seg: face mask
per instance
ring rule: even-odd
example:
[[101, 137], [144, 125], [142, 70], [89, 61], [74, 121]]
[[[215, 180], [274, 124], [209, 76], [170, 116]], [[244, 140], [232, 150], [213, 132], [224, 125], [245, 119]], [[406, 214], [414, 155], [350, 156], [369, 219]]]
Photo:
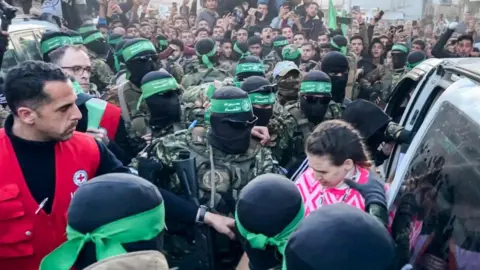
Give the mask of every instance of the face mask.
[[176, 122], [180, 121], [181, 108], [179, 98], [177, 93], [172, 91], [173, 92], [167, 92], [161, 95], [157, 94], [146, 98], [146, 103], [150, 112], [150, 116], [149, 125], [154, 129], [162, 129], [166, 128]]
[[331, 100], [323, 98], [321, 99], [317, 97], [309, 97], [305, 98], [304, 96], [300, 97], [300, 108], [304, 115], [306, 116], [310, 123], [317, 124], [323, 121], [324, 118], [327, 111], [329, 102]]
[[99, 56], [102, 57], [106, 57], [107, 54], [109, 50], [109, 46], [105, 41], [101, 40], [96, 40], [86, 45], [88, 49], [89, 49]]
[[223, 120], [218, 117], [220, 116], [211, 115], [210, 119], [211, 127], [208, 133], [208, 140], [211, 145], [215, 148], [220, 150], [225, 153], [230, 154], [241, 154], [246, 153], [250, 145], [251, 135], [251, 131], [254, 125], [255, 125], [255, 121], [250, 123], [244, 122], [231, 122], [227, 120]]
[[348, 74], [344, 74], [340, 76], [331, 76], [332, 92], [332, 100], [338, 103], [343, 103], [343, 102], [345, 98], [345, 92], [347, 84], [348, 78]]
[[395, 53], [393, 54], [392, 55], [392, 60], [393, 68], [396, 69], [403, 69], [406, 63], [407, 55], [403, 53]]
[[134, 60], [126, 64], [128, 72], [129, 71], [130, 71], [130, 75], [129, 80], [131, 82], [138, 87], [142, 86], [141, 85], [141, 81], [146, 74], [152, 71], [158, 70], [158, 66], [156, 62], [151, 59], [147, 60]]
[[273, 114], [273, 108], [266, 109], [262, 108], [252, 107], [254, 115], [258, 118], [256, 125], [259, 126], [267, 126]]

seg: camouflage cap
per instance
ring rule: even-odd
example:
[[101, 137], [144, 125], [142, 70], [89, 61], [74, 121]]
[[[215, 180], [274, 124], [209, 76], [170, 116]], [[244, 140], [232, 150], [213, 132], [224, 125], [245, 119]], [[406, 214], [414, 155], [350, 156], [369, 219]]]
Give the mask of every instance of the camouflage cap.
[[295, 63], [291, 61], [283, 61], [277, 63], [273, 71], [273, 78], [275, 79], [278, 77], [282, 77], [286, 75], [288, 73], [292, 71], [297, 71], [299, 75], [300, 74], [300, 70], [299, 69]]

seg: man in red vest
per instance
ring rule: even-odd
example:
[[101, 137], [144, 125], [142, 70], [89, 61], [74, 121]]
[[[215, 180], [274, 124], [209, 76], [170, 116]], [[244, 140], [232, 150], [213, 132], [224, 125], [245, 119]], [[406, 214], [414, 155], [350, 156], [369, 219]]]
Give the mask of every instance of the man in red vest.
[[[75, 103], [76, 98], [70, 81], [60, 68], [52, 64], [35, 61], [26, 61], [10, 70], [5, 78], [4, 93], [12, 114], [7, 117], [4, 128], [0, 130], [0, 169], [2, 173], [0, 180], [0, 270], [37, 270], [43, 257], [52, 251], [65, 241], [66, 215], [71, 199], [77, 188], [89, 179], [99, 175], [115, 172], [129, 172], [101, 142], [95, 140], [92, 136], [74, 131], [78, 122], [82, 116]], [[169, 218], [181, 220], [194, 224], [199, 211], [195, 205], [161, 189]], [[231, 232], [228, 226], [232, 225], [232, 221], [228, 218], [205, 212], [204, 221], [219, 231], [227, 234]]]

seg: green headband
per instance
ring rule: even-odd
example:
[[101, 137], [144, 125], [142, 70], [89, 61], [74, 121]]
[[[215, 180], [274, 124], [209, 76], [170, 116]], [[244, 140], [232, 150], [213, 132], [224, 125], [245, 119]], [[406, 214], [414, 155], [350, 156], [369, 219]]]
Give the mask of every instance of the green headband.
[[213, 68], [213, 64], [210, 61], [209, 57], [212, 57], [216, 55], [216, 46], [214, 46], [212, 50], [209, 52], [205, 54], [199, 54], [197, 50], [196, 55], [201, 57], [201, 62], [209, 68]]
[[127, 253], [122, 244], [127, 243], [151, 240], [163, 231], [165, 226], [165, 214], [164, 203], [150, 210], [131, 216], [120, 219], [104, 225], [96, 229], [92, 233], [83, 234], [77, 231], [68, 225], [66, 231], [68, 240], [44, 258], [41, 263], [40, 270], [60, 270], [71, 269], [83, 248], [86, 243], [91, 242], [95, 243], [96, 256], [97, 262], [110, 257]]
[[408, 53], [408, 49], [404, 46], [397, 44], [393, 45], [393, 46], [391, 50], [394, 51], [402, 51], [400, 52]]
[[335, 43], [333, 39], [331, 39], [330, 43], [332, 47], [333, 47], [341, 51], [342, 54], [346, 55], [347, 53], [347, 47], [345, 46], [340, 46]]
[[295, 230], [304, 217], [304, 207], [303, 202], [297, 214], [291, 222], [278, 234], [272, 237], [269, 237], [262, 234], [258, 234], [247, 231], [240, 222], [238, 218], [238, 213], [235, 214], [235, 221], [236, 227], [241, 235], [249, 242], [252, 248], [256, 249], [265, 250], [268, 245], [277, 247], [280, 254], [284, 255], [287, 243], [290, 236]]
[[310, 94], [331, 94], [332, 86], [330, 82], [319, 82], [309, 81], [305, 81], [301, 83], [300, 87], [300, 91], [301, 93]]
[[116, 45], [121, 41], [123, 40], [123, 37], [119, 37], [115, 39], [109, 39], [108, 42], [110, 45]]
[[264, 94], [266, 93], [255, 92], [257, 93], [253, 93], [249, 94], [249, 97], [252, 104], [261, 105], [271, 105], [275, 103], [275, 95], [274, 93]]
[[251, 112], [252, 108], [251, 102], [249, 98], [241, 98], [239, 99], [230, 99], [232, 100], [225, 99], [227, 100], [213, 99], [211, 100], [209, 108], [211, 112], [216, 113], [236, 113]]
[[179, 87], [175, 78], [169, 77], [171, 78], [164, 78], [148, 82], [148, 83], [142, 85], [141, 87], [142, 93], [138, 101], [137, 106], [137, 110], [139, 109], [142, 101], [147, 98], [158, 93], [161, 93], [177, 89]]
[[259, 63], [244, 63], [240, 64], [237, 64], [236, 67], [236, 75], [237, 75], [241, 73], [250, 72], [261, 73], [265, 73], [265, 68], [263, 64]]
[[168, 40], [162, 39], [157, 39], [157, 43], [162, 46], [168, 46], [169, 44]]
[[274, 47], [279, 47], [288, 45], [289, 43], [287, 39], [283, 40], [274, 41], [273, 44]]
[[82, 34], [86, 33], [90, 31], [94, 31], [98, 30], [95, 25], [90, 25], [88, 26], [84, 26], [79, 28], [78, 31], [81, 35]]
[[293, 50], [293, 51], [288, 48], [289, 49], [284, 49], [282, 52], [282, 56], [284, 60], [294, 60], [301, 56], [301, 53], [299, 49]]
[[122, 54], [125, 62], [136, 56], [139, 53], [145, 51], [150, 51], [153, 53], [151, 54], [156, 54], [156, 50], [154, 46], [150, 41], [144, 40], [131, 45], [123, 49]]
[[41, 43], [41, 48], [42, 54], [44, 54], [61, 47], [65, 45], [72, 45], [73, 43], [71, 38], [66, 36], [58, 36], [46, 40]]
[[78, 35], [70, 37], [73, 44], [83, 44], [83, 38], [80, 36], [76, 36]]
[[411, 70], [424, 61], [426, 59], [423, 59], [415, 63], [409, 64], [411, 63], [407, 63], [407, 65], [406, 65], [408, 70]]
[[88, 44], [95, 41], [100, 39], [104, 39], [104, 37], [102, 33], [101, 32], [98, 32], [94, 33], [86, 37], [83, 41], [84, 44]]
[[237, 43], [235, 43], [233, 47], [233, 50], [242, 56], [240, 57], [243, 58], [245, 56], [249, 55], [250, 53], [249, 51], [245, 52], [244, 52], [239, 48]]
[[77, 95], [81, 93], [84, 93], [84, 91], [80, 84], [76, 81], [72, 81], [72, 84], [75, 95]]

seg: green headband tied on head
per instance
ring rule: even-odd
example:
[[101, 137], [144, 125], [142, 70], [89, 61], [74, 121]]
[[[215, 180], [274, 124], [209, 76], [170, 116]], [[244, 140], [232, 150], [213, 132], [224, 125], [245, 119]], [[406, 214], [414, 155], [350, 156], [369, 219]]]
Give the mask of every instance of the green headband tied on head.
[[263, 64], [261, 63], [242, 63], [236, 65], [236, 75], [243, 73], [250, 72], [261, 73], [265, 73], [265, 68]]
[[45, 257], [43, 259], [40, 265], [40, 270], [60, 270], [71, 269], [83, 248], [86, 243], [91, 242], [95, 243], [96, 256], [97, 262], [110, 257], [128, 253], [121, 244], [150, 240], [154, 238], [164, 230], [165, 226], [165, 214], [164, 203], [150, 210], [131, 216], [120, 219], [104, 225], [89, 233], [83, 234], [77, 231], [68, 225], [66, 231], [67, 237], [67, 241]]
[[407, 65], [406, 65], [408, 70], [410, 71], [411, 70], [423, 62], [425, 59], [424, 59], [422, 60], [421, 60], [415, 63], [407, 63]]
[[48, 53], [49, 52], [53, 50], [64, 46], [65, 45], [72, 45], [73, 43], [71, 38], [66, 36], [58, 36], [46, 40], [41, 43], [41, 48], [42, 54]]
[[252, 108], [252, 106], [251, 102], [249, 98], [240, 98], [238, 99], [224, 99], [226, 100], [218, 99], [213, 99], [211, 100], [209, 108], [210, 112], [215, 113], [236, 113], [251, 112]]
[[245, 57], [246, 56], [250, 55], [250, 52], [249, 51], [245, 52], [244, 52], [239, 48], [237, 43], [235, 43], [233, 47], [233, 50], [239, 54], [240, 54], [240, 59]]
[[88, 26], [84, 26], [79, 28], [78, 31], [81, 34], [88, 33], [86, 32], [98, 30], [95, 25], [90, 25]]
[[394, 44], [396, 45], [393, 45], [391, 51], [400, 51], [406, 53], [408, 53], [408, 48], [404, 46], [398, 44]]
[[83, 41], [84, 44], [88, 44], [97, 40], [104, 39], [104, 37], [102, 33], [101, 32], [97, 32], [95, 33], [94, 33], [86, 37]]
[[165, 47], [169, 45], [169, 44], [168, 40], [162, 39], [157, 39], [157, 42], [160, 47]]
[[249, 96], [251, 103], [257, 105], [271, 105], [275, 103], [275, 94], [273, 93], [266, 93], [257, 92], [253, 93], [250, 93]]
[[154, 46], [150, 41], [145, 40], [133, 44], [123, 49], [122, 54], [125, 62], [133, 58], [139, 53], [145, 51], [150, 51], [153, 53], [151, 54], [156, 54], [156, 50]]
[[256, 249], [265, 250], [268, 245], [277, 247], [277, 249], [281, 255], [284, 255], [288, 239], [298, 226], [304, 217], [304, 206], [302, 202], [299, 210], [297, 214], [291, 222], [278, 234], [272, 237], [269, 237], [265, 235], [253, 233], [246, 230], [241, 223], [238, 218], [238, 213], [235, 213], [235, 223], [238, 230], [241, 235], [249, 242], [252, 248]]
[[289, 48], [287, 49], [283, 49], [282, 54], [282, 56], [284, 60], [294, 60], [301, 56], [301, 53], [299, 49], [294, 50], [290, 50]]
[[300, 92], [306, 94], [331, 94], [332, 86], [330, 82], [323, 82], [309, 81], [305, 81], [301, 83], [300, 88]]
[[179, 87], [175, 78], [169, 77], [171, 78], [165, 78], [151, 81], [142, 85], [141, 87], [142, 93], [138, 101], [137, 106], [137, 110], [139, 109], [142, 101], [147, 98], [158, 93], [162, 93], [178, 89]]
[[288, 45], [289, 43], [287, 39], [283, 40], [274, 41], [273, 44], [274, 47], [279, 47]]
[[199, 55], [198, 50], [196, 54], [201, 57], [201, 62], [209, 68], [213, 68], [214, 66], [211, 62], [209, 58], [210, 57], [212, 57], [216, 55], [216, 46], [214, 46], [212, 50], [209, 52], [205, 54], [200, 54]]
[[333, 47], [339, 50], [340, 50], [340, 52], [344, 55], [348, 54], [347, 53], [347, 46], [341, 46], [337, 45], [333, 39], [331, 39], [330, 44]]
[[73, 44], [80, 45], [78, 44], [83, 44], [83, 38], [80, 36], [76, 36], [78, 35], [70, 37]]

